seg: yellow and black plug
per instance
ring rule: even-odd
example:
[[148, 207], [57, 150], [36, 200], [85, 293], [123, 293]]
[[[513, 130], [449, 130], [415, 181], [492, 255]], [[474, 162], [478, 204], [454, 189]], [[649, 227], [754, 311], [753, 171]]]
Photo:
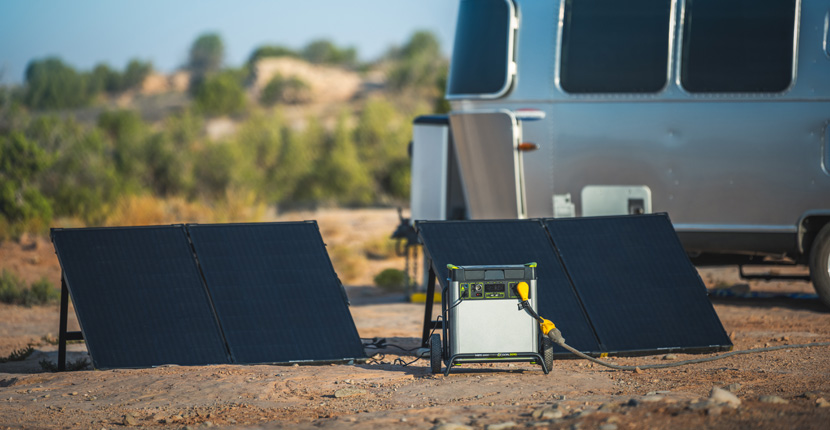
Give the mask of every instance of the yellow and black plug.
[[525, 282], [521, 282], [516, 285], [516, 291], [520, 298], [521, 302], [519, 305], [519, 310], [524, 309], [528, 314], [539, 322], [542, 333], [550, 338], [554, 343], [562, 345], [566, 342], [559, 329], [558, 330], [553, 322], [539, 316], [530, 305], [529, 298], [529, 294], [530, 286]]

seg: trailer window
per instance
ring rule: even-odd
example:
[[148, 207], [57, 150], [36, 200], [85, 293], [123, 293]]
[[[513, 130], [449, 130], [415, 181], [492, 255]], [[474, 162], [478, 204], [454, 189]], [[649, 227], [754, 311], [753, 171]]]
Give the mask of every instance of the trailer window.
[[514, 9], [510, 0], [461, 0], [460, 5], [447, 90], [448, 98], [475, 97], [496, 97], [501, 95], [510, 87], [511, 73], [513, 29], [511, 25]]
[[657, 92], [666, 86], [668, 75], [668, 59], [671, 13], [671, 0], [567, 0], [565, 4], [561, 51], [560, 84], [565, 91], [573, 93], [630, 93]]
[[792, 80], [794, 33], [796, 0], [687, 0], [682, 34], [681, 84], [689, 92], [779, 92], [788, 88]]

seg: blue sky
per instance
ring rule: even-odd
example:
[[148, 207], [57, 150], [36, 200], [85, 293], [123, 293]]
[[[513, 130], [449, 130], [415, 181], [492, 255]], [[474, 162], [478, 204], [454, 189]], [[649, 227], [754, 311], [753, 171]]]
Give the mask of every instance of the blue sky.
[[189, 47], [198, 35], [207, 32], [218, 32], [225, 43], [227, 65], [240, 66], [255, 47], [265, 44], [282, 44], [296, 49], [315, 39], [327, 38], [342, 46], [355, 46], [362, 60], [375, 59], [390, 46], [403, 44], [414, 31], [422, 29], [433, 31], [439, 38], [445, 53], [450, 53], [459, 0], [237, 0], [131, 0], [4, 0], [0, 4], [0, 84], [21, 83], [28, 61], [56, 55], [79, 70], [89, 70], [98, 63], [105, 62], [121, 70], [131, 58], [152, 62], [157, 70], [169, 72], [186, 62]]

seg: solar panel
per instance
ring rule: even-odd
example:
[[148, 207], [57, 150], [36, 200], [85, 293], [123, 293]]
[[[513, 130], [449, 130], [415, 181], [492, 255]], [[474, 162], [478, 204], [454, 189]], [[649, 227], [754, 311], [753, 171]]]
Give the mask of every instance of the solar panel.
[[144, 367], [167, 364], [189, 365], [230, 363], [229, 357], [183, 226], [69, 229], [52, 229], [52, 238], [67, 287], [71, 295], [86, 344], [95, 367], [100, 369]]
[[[708, 298], [705, 287], [678, 240], [668, 216], [664, 214], [649, 215], [559, 219], [545, 219], [545, 224], [601, 342], [607, 352], [651, 352], [659, 350], [706, 351], [723, 349], [732, 345]], [[562, 324], [563, 333], [568, 327]]]
[[187, 225], [189, 234], [198, 258], [233, 359], [237, 363], [273, 363], [303, 361], [342, 361], [365, 358], [363, 347], [348, 308], [347, 299], [331, 264], [316, 222], [206, 225]]
[[[462, 266], [477, 265], [538, 263], [537, 275], [538, 309], [540, 315], [552, 320], [560, 327], [569, 345], [586, 352], [599, 352], [600, 348], [590, 323], [541, 222], [537, 220], [483, 220], [479, 221], [417, 221], [416, 226], [425, 248], [433, 262], [437, 278], [445, 288], [448, 275], [446, 264]], [[556, 346], [558, 353], [563, 351]]]

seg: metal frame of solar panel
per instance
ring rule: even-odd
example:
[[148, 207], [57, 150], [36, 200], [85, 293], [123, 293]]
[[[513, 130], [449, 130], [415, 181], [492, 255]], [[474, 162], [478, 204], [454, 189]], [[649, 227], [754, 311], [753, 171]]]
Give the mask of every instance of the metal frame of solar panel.
[[[442, 287], [446, 289], [448, 276], [447, 263], [460, 266], [475, 265], [489, 265], [524, 264], [532, 261], [538, 264], [537, 272], [538, 310], [540, 314], [555, 321], [558, 326], [562, 327], [569, 344], [582, 351], [598, 354], [602, 351], [590, 322], [547, 235], [544, 227], [539, 220], [478, 220], [474, 221], [416, 221], [416, 228], [423, 244], [425, 252], [432, 263], [431, 267]], [[432, 297], [432, 291], [428, 291], [423, 333], [428, 334], [436, 324], [430, 322], [432, 311], [429, 301]], [[569, 354], [557, 345], [554, 350], [556, 354]]]
[[707, 295], [706, 289], [695, 268], [689, 260], [666, 213], [644, 215], [554, 219], [545, 219], [544, 223], [586, 311], [606, 352], [618, 355], [633, 355], [660, 352], [708, 352], [729, 349], [732, 345]]
[[[184, 226], [168, 226], [113, 228], [52, 229], [52, 238], [62, 271], [65, 299], [67, 289], [71, 296], [82, 332], [95, 369], [147, 367], [168, 364], [189, 365], [226, 364], [231, 362], [207, 292], [190, 248]], [[67, 299], [61, 304], [61, 331], [63, 354], [65, 358]], [[63, 357], [59, 357], [59, 368], [63, 367]]]
[[366, 358], [359, 336], [348, 308], [348, 299], [331, 263], [316, 221], [242, 224], [187, 225], [189, 234], [213, 300], [214, 307], [235, 362], [248, 364], [313, 361], [321, 362], [362, 360]]
[[[731, 344], [708, 298], [703, 284], [682, 248], [666, 214], [651, 215], [560, 219], [447, 221], [416, 221], [416, 227], [435, 274], [444, 287], [447, 275], [446, 264], [466, 265], [481, 264], [514, 264], [529, 261], [538, 262], [539, 313], [555, 322], [571, 346], [589, 354], [638, 355], [675, 351], [690, 352], [705, 352], [729, 349]], [[424, 332], [441, 324], [428, 321], [432, 312], [428, 308], [425, 312]]]

